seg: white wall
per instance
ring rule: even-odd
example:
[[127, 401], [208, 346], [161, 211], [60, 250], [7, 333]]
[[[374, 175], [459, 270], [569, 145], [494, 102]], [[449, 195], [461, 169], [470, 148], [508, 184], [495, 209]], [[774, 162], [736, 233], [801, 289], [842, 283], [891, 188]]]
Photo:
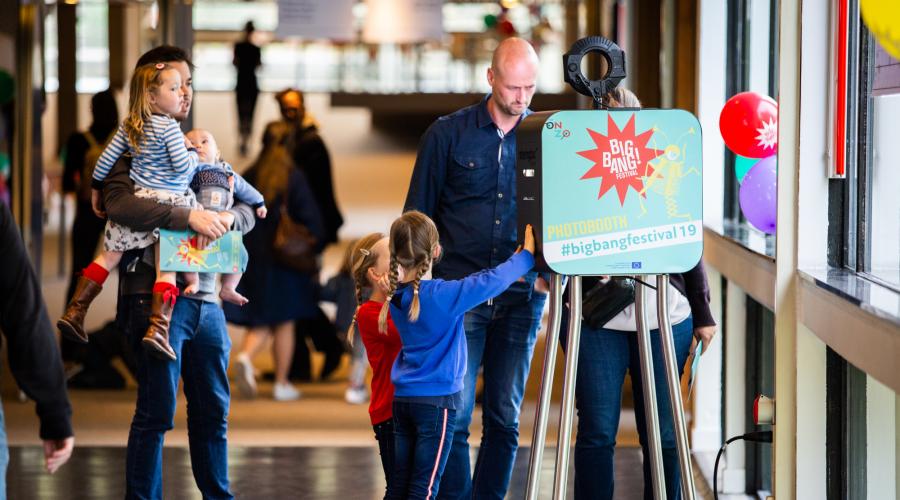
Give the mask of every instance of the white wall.
[[719, 114], [725, 102], [725, 65], [726, 27], [724, 21], [726, 17], [726, 2], [719, 0], [700, 1], [698, 16], [698, 29], [697, 102], [698, 116], [703, 132], [703, 190], [704, 224], [714, 228], [721, 228], [723, 217], [723, 196], [724, 174], [724, 146], [718, 126]]
[[797, 423], [797, 470], [796, 474], [797, 488], [796, 499], [826, 499], [826, 384], [826, 346], [808, 329], [800, 325], [797, 338], [797, 409], [796, 413]]
[[798, 251], [797, 262], [798, 268], [823, 267], [827, 264], [828, 202], [828, 185], [829, 159], [827, 155], [829, 118], [828, 107], [830, 78], [829, 45], [829, 14], [827, 8], [810, 8], [802, 10], [802, 28], [801, 32], [802, 62], [800, 89], [800, 148], [798, 222]]
[[693, 413], [691, 435], [692, 451], [717, 451], [723, 442], [721, 427], [722, 403], [723, 333], [722, 316], [723, 306], [721, 298], [721, 275], [714, 269], [707, 267], [707, 272], [711, 298], [711, 310], [719, 330], [706, 352], [702, 355], [695, 383], [693, 396]]
[[[727, 313], [727, 320], [723, 327], [728, 336], [725, 352], [725, 410], [725, 439], [751, 431], [746, 426], [747, 416], [752, 407], [750, 400], [756, 395], [748, 395], [746, 389], [746, 292], [730, 281], [727, 288], [725, 309]], [[728, 446], [725, 456], [726, 465], [722, 477], [722, 493], [745, 493], [745, 445], [743, 441], [737, 441]]]
[[894, 391], [880, 383], [872, 377], [867, 376], [866, 413], [867, 444], [866, 451], [867, 498], [872, 500], [896, 498], [898, 493], [895, 473], [897, 469], [897, 397]]

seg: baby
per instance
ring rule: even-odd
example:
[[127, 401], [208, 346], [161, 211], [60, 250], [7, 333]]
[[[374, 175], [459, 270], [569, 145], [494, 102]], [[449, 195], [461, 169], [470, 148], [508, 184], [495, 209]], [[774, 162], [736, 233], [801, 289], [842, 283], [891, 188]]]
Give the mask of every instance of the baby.
[[[227, 210], [233, 206], [234, 198], [254, 208], [258, 217], [265, 219], [267, 212], [263, 195], [239, 175], [234, 172], [230, 164], [221, 160], [219, 149], [213, 136], [209, 131], [201, 129], [193, 129], [186, 136], [196, 150], [200, 162], [197, 173], [191, 183], [191, 188], [196, 192], [198, 201], [203, 208], [217, 212]], [[222, 285], [219, 296], [223, 300], [239, 305], [245, 305], [249, 300], [237, 292], [236, 288], [241, 278], [241, 273], [223, 274]]]

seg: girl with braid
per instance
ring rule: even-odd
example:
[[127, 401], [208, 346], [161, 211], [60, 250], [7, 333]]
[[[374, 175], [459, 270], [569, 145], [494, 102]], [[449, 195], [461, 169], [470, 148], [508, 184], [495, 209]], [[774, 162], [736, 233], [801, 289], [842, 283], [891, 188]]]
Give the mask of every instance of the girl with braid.
[[402, 341], [401, 351], [394, 364], [391, 379], [395, 387], [393, 408], [395, 441], [394, 482], [390, 498], [435, 499], [450, 449], [457, 410], [462, 405], [461, 392], [467, 364], [467, 346], [463, 323], [465, 312], [500, 294], [534, 266], [534, 240], [531, 225], [526, 227], [524, 246], [506, 261], [495, 268], [481, 271], [459, 280], [426, 279], [441, 251], [437, 228], [430, 218], [417, 210], [405, 213], [392, 224], [390, 234], [390, 257], [387, 299], [379, 314], [379, 328], [382, 333], [388, 332], [388, 312], [393, 319]]
[[[387, 238], [381, 233], [373, 233], [362, 238], [352, 247], [350, 259], [351, 274], [355, 282], [357, 307], [347, 335], [352, 340], [355, 325], [373, 371], [369, 412], [379, 449], [387, 487], [385, 497], [390, 498], [393, 490], [394, 452], [394, 430], [392, 408], [394, 388], [391, 382], [391, 368], [401, 348], [400, 336], [392, 321], [387, 318], [387, 335], [379, 333], [379, 316], [386, 298], [385, 292], [390, 255]], [[363, 299], [365, 292], [370, 292], [368, 300]]]

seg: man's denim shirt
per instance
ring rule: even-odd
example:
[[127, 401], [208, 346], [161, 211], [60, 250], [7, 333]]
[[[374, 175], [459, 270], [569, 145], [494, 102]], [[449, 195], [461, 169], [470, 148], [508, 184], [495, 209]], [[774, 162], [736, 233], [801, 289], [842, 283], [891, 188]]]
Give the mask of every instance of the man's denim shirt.
[[[505, 134], [493, 123], [487, 108], [488, 94], [481, 102], [440, 118], [430, 126], [421, 140], [404, 210], [418, 210], [430, 216], [437, 225], [444, 254], [434, 268], [433, 277], [445, 279], [458, 279], [478, 271], [495, 267], [510, 257], [517, 248], [516, 175], [516, 128]], [[500, 304], [522, 302], [530, 298], [535, 273], [530, 272], [524, 282], [515, 283], [495, 301]], [[532, 112], [527, 109], [523, 118]]]

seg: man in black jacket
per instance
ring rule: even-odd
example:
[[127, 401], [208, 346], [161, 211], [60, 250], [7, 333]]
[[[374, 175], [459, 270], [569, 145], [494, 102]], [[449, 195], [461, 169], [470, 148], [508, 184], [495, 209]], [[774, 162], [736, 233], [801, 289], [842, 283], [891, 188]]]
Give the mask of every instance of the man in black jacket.
[[[8, 358], [12, 373], [19, 386], [36, 404], [36, 411], [40, 420], [40, 436], [43, 441], [46, 468], [51, 474], [68, 461], [75, 446], [71, 422], [72, 409], [67, 395], [64, 371], [55, 335], [48, 316], [36, 274], [31, 264], [17, 227], [7, 206], [0, 202], [0, 262], [4, 262], [4, 271], [0, 275], [0, 327], [7, 342]], [[0, 409], [0, 498], [5, 498], [6, 487], [5, 480], [9, 456], [1, 406]]]

